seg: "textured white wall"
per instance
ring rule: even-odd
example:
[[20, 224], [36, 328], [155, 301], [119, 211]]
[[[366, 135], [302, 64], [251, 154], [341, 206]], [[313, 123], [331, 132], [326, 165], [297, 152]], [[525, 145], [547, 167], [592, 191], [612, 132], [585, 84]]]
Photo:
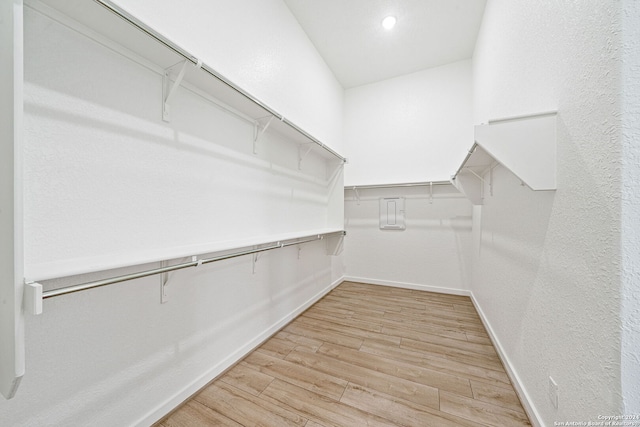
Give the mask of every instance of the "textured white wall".
[[[155, 247], [170, 248], [181, 245], [342, 225], [342, 176], [328, 183], [325, 162], [309, 154], [300, 172], [297, 168], [297, 147], [269, 132], [255, 157], [252, 152], [252, 128], [181, 88], [176, 95], [169, 126], [160, 120], [161, 76], [28, 8], [25, 14], [25, 215], [27, 267], [44, 262], [59, 263], [78, 256], [109, 257], [115, 253], [123, 258]], [[14, 400], [0, 400], [0, 424], [15, 426], [65, 425], [150, 425], [276, 330], [335, 283], [333, 264], [322, 241], [261, 254], [253, 274], [251, 257], [243, 257], [169, 274], [169, 302], [160, 305], [160, 275], [45, 301], [43, 315], [26, 319], [27, 373]], [[160, 266], [155, 263], [48, 282], [45, 286], [67, 285]], [[329, 134], [341, 126], [327, 117], [321, 128]], [[282, 19], [273, 19], [269, 33], [279, 33]], [[278, 94], [286, 98], [296, 92], [296, 87]], [[301, 33], [283, 30], [292, 41]], [[283, 9], [269, 9], [277, 17]]]
[[640, 414], [640, 313], [638, 309], [640, 302], [640, 225], [640, 60], [640, 2], [632, 0], [624, 0], [623, 4], [622, 87], [622, 166], [623, 170], [622, 183], [622, 303], [622, 390], [624, 412]]
[[[471, 268], [471, 222], [472, 204], [452, 186], [435, 186], [433, 203], [429, 203], [429, 187], [386, 189], [361, 189], [359, 204], [352, 190], [345, 192], [345, 228], [348, 234], [345, 243], [344, 260], [347, 279], [366, 282], [434, 291], [458, 293], [468, 292]], [[405, 208], [406, 230], [379, 230], [379, 201], [380, 197], [405, 197]]]
[[471, 72], [471, 61], [462, 61], [371, 84], [350, 89], [345, 92], [345, 154], [349, 161], [345, 168], [345, 185], [351, 185], [448, 180], [457, 169], [473, 142]]
[[[532, 193], [501, 166], [494, 171], [494, 197], [486, 197], [481, 216], [480, 246], [475, 258], [472, 290], [502, 349], [541, 421], [548, 426], [557, 421], [597, 420], [598, 415], [619, 414], [623, 411], [621, 395], [621, 323], [620, 319], [621, 219], [620, 46], [621, 14], [619, 1], [541, 2], [492, 0], [488, 2], [474, 57], [474, 84], [475, 122], [482, 122], [488, 119], [558, 109], [558, 190], [554, 193]], [[555, 410], [547, 396], [549, 375], [559, 384], [559, 408]]]
[[340, 228], [342, 212], [340, 197], [343, 192], [325, 178], [328, 173], [324, 159], [312, 154], [305, 158], [303, 171], [298, 170], [296, 145], [282, 141], [272, 132], [267, 132], [261, 140], [257, 156], [253, 154], [253, 125], [215, 107], [207, 101], [183, 89], [178, 90], [172, 104], [171, 124], [160, 121], [161, 81], [160, 76], [74, 32], [37, 13], [30, 13], [27, 40], [25, 112], [25, 176], [30, 185], [25, 188], [25, 228], [27, 277], [40, 277], [42, 271], [82, 271], [82, 265], [128, 266], [138, 260], [153, 260], [194, 247], [252, 237], [319, 229], [332, 225]]
[[193, 0], [177, 2], [169, 0], [115, 0], [119, 5], [156, 30], [201, 59], [220, 73], [329, 146], [342, 153], [343, 90], [298, 23], [282, 0]]

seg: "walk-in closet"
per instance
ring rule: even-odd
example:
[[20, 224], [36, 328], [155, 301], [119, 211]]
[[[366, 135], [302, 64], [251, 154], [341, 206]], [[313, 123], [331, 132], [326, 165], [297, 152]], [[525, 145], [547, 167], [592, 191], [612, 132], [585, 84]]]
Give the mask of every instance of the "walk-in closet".
[[0, 7], [0, 426], [359, 426], [473, 426], [640, 425], [640, 73], [640, 4], [634, 1], [366, 0], [189, 0], [5, 0]]

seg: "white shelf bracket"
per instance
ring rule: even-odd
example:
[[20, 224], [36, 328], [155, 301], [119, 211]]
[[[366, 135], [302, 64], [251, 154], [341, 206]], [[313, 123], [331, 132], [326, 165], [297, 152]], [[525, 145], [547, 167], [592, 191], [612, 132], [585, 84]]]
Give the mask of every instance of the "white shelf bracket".
[[297, 245], [297, 259], [300, 260], [301, 256], [302, 245], [301, 247], [301, 245]]
[[[160, 274], [160, 279], [161, 301], [162, 305], [168, 301], [167, 287], [168, 281], [168, 272], [167, 272]], [[163, 261], [162, 260], [161, 265], [162, 268], [167, 267], [167, 261]]]
[[[343, 169], [345, 162], [341, 161], [338, 162], [340, 163], [332, 162], [327, 162], [327, 178], [328, 182], [334, 182], [334, 181], [341, 171]], [[331, 165], [335, 165], [335, 167], [331, 168], [330, 164]]]
[[334, 256], [338, 255], [342, 252], [345, 234], [342, 234], [338, 236], [332, 236], [325, 239], [326, 245], [325, 247], [327, 255]]
[[494, 162], [491, 166], [489, 170], [489, 190], [490, 196], [493, 196], [493, 175], [494, 169], [498, 164], [498, 162]]
[[[163, 77], [163, 101], [162, 120], [166, 122], [170, 122], [170, 104], [171, 100], [174, 95], [177, 88], [181, 83], [187, 68], [189, 61], [185, 59], [185, 60], [181, 62], [181, 67], [174, 81], [172, 82], [170, 77], [172, 69], [179, 64], [176, 64], [164, 70]], [[201, 66], [201, 61], [199, 61], [197, 67]]]
[[477, 173], [471, 169], [469, 168], [464, 168], [461, 170], [467, 171], [474, 175], [476, 177], [483, 183], [485, 183], [485, 180]]
[[25, 283], [24, 289], [23, 306], [24, 310], [28, 313], [34, 315], [38, 315], [42, 314], [43, 310], [43, 288], [41, 284], [36, 282], [31, 282], [29, 283]]
[[269, 127], [273, 120], [275, 116], [269, 116], [268, 121], [263, 125], [260, 123], [259, 119], [255, 121], [254, 129], [253, 154], [257, 154], [258, 150], [257, 149], [258, 144], [264, 134]]
[[255, 274], [256, 272], [256, 264], [259, 258], [260, 253], [254, 253], [252, 256], [252, 274]]
[[433, 204], [433, 182], [430, 182], [429, 185], [430, 192], [429, 203], [432, 204]]
[[302, 144], [298, 146], [298, 169], [301, 170], [302, 168], [302, 163], [304, 159], [311, 151], [313, 147], [313, 145], [309, 145], [309, 148], [305, 150], [303, 149], [304, 145]]
[[357, 187], [354, 186], [353, 188], [354, 194], [355, 192], [356, 201], [357, 205], [360, 205], [360, 196]]

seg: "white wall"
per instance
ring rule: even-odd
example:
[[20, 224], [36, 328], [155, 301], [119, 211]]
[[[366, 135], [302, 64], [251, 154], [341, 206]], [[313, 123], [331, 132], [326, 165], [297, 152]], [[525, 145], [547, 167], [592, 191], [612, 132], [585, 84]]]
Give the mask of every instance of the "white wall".
[[[341, 172], [332, 180], [326, 179], [333, 169], [322, 158], [310, 153], [299, 172], [297, 146], [281, 136], [267, 132], [257, 156], [252, 153], [252, 127], [181, 87], [173, 100], [171, 124], [161, 122], [161, 75], [141, 65], [28, 7], [25, 13], [25, 209], [26, 271], [35, 271], [34, 266], [79, 265], [80, 257], [114, 260], [147, 253], [155, 247], [170, 251], [179, 245], [200, 245], [253, 236], [268, 236], [341, 226], [343, 208]], [[26, 318], [26, 374], [14, 399], [0, 401], [0, 424], [16, 426], [57, 425], [149, 425], [169, 411], [335, 285], [340, 272], [326, 252], [325, 241], [263, 253], [254, 267], [249, 256], [168, 274], [169, 301], [160, 304], [160, 275], [46, 300], [43, 314]], [[282, 24], [291, 18], [285, 9], [257, 0], [251, 4], [274, 17], [261, 29], [295, 43], [301, 32]], [[67, 285], [160, 266], [158, 262], [45, 282], [45, 287]], [[319, 134], [338, 135], [341, 123], [328, 116], [316, 124]], [[304, 39], [299, 50], [283, 44], [281, 54], [293, 64], [299, 51], [312, 48]], [[333, 77], [322, 73], [304, 77], [324, 89], [333, 86]], [[294, 88], [274, 90], [274, 100], [293, 98]], [[252, 25], [241, 19], [234, 26]], [[272, 104], [268, 90], [263, 99]], [[196, 15], [198, 8], [184, 8]], [[274, 81], [263, 82], [273, 90]], [[178, 21], [188, 26], [193, 20]]]
[[473, 142], [471, 72], [471, 61], [462, 61], [367, 85], [348, 89], [345, 93], [345, 154], [349, 161], [345, 168], [345, 185], [351, 185], [448, 180], [456, 171]]
[[342, 153], [343, 89], [282, 0], [218, 0], [214, 2], [203, 0], [193, 0], [186, 2], [177, 2], [169, 0], [117, 0], [113, 2], [120, 5], [141, 20], [205, 62], [223, 75], [326, 144]]
[[[621, 385], [622, 378], [631, 372], [621, 371], [621, 347], [620, 290], [621, 264], [621, 118], [620, 48], [621, 10], [618, 1], [552, 2], [506, 1], [493, 0], [488, 2], [474, 57], [474, 116], [477, 123], [493, 118], [558, 109], [558, 190], [551, 193], [533, 193], [502, 167], [495, 168], [493, 197], [487, 197], [481, 211], [480, 246], [475, 255], [472, 290], [509, 366], [513, 370], [540, 421], [546, 426], [558, 421], [597, 421], [598, 415], [624, 413]], [[548, 397], [548, 376], [555, 378], [559, 388], [559, 407], [555, 410]], [[637, 377], [624, 382], [640, 382]]]
[[[345, 227], [347, 234], [344, 253], [345, 279], [370, 283], [404, 287], [439, 292], [468, 294], [471, 268], [471, 225], [472, 205], [452, 186], [434, 186], [432, 201], [428, 187], [384, 189], [359, 189], [359, 202], [352, 190], [347, 191], [345, 197]], [[379, 201], [380, 197], [405, 197], [406, 230], [379, 230]]]

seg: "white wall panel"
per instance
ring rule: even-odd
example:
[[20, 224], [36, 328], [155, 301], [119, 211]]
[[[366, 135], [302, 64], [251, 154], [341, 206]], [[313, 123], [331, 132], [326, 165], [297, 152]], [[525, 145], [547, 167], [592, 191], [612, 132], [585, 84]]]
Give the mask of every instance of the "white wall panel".
[[31, 10], [26, 42], [25, 133], [26, 188], [25, 205], [26, 275], [47, 276], [46, 271], [65, 271], [56, 264], [67, 265], [70, 272], [76, 272], [74, 264], [100, 264], [102, 259], [106, 268], [167, 257], [212, 243], [239, 240], [249, 237], [319, 229], [328, 226], [330, 205], [340, 213], [342, 209], [330, 195], [334, 192], [341, 193], [327, 177], [329, 168], [324, 160], [312, 154], [306, 156], [302, 170], [298, 170], [298, 148], [272, 132], [264, 134], [257, 155], [253, 154], [253, 125], [214, 106], [208, 101], [180, 87], [172, 103], [172, 121], [168, 124], [160, 120], [162, 77]]
[[[132, 265], [154, 251], [170, 253], [173, 247], [204, 247], [209, 242], [224, 242], [247, 238], [341, 226], [343, 207], [342, 173], [328, 179], [335, 169], [311, 152], [298, 170], [298, 146], [268, 130], [254, 156], [252, 127], [181, 87], [173, 100], [170, 124], [161, 121], [161, 75], [125, 57], [28, 7], [25, 13], [25, 245], [27, 273], [37, 265], [84, 264], [87, 260], [118, 259]], [[260, 254], [254, 270], [251, 256], [169, 273], [168, 302], [160, 304], [160, 275], [46, 300], [43, 314], [26, 319], [26, 375], [14, 399], [0, 401], [0, 424], [16, 426], [53, 425], [151, 425], [334, 286], [341, 266], [326, 254], [326, 242], [315, 242]], [[158, 267], [158, 262], [42, 282], [47, 289]], [[334, 116], [324, 117], [318, 134], [334, 135], [341, 125]], [[298, 92], [295, 87], [280, 87], [284, 99]], [[271, 32], [277, 32], [281, 19], [267, 21]], [[264, 8], [282, 18], [283, 10], [272, 5]], [[227, 27], [249, 25], [241, 20]]]
[[192, 0], [185, 2], [177, 2], [169, 0], [118, 0], [114, 1], [144, 22], [198, 57], [235, 83], [314, 136], [337, 151], [342, 152], [342, 126], [343, 90], [283, 1], [279, 0]]
[[[627, 374], [620, 370], [621, 321], [620, 316], [620, 192], [621, 186], [620, 157], [620, 3], [615, 1], [560, 2], [488, 1], [474, 57], [475, 122], [558, 109], [558, 180], [556, 193], [534, 193], [521, 186], [519, 181], [502, 167], [495, 167], [493, 178], [493, 197], [485, 197], [479, 233], [480, 248], [474, 267], [472, 290], [506, 359], [507, 366], [516, 376], [532, 412], [543, 426], [559, 421], [598, 421], [598, 415], [623, 413], [620, 380]], [[548, 396], [549, 375], [559, 386], [559, 408], [554, 408]]]
[[473, 142], [471, 72], [471, 61], [462, 61], [375, 83], [350, 89], [345, 92], [345, 154], [349, 161], [345, 168], [345, 185], [357, 185], [448, 180], [454, 174]]
[[[435, 186], [432, 204], [428, 187], [385, 189], [359, 189], [359, 201], [352, 190], [345, 191], [345, 228], [347, 232], [344, 257], [347, 279], [366, 282], [441, 292], [468, 293], [470, 283], [472, 204], [452, 186]], [[402, 230], [381, 230], [379, 220], [380, 198], [404, 197], [406, 229]]]

